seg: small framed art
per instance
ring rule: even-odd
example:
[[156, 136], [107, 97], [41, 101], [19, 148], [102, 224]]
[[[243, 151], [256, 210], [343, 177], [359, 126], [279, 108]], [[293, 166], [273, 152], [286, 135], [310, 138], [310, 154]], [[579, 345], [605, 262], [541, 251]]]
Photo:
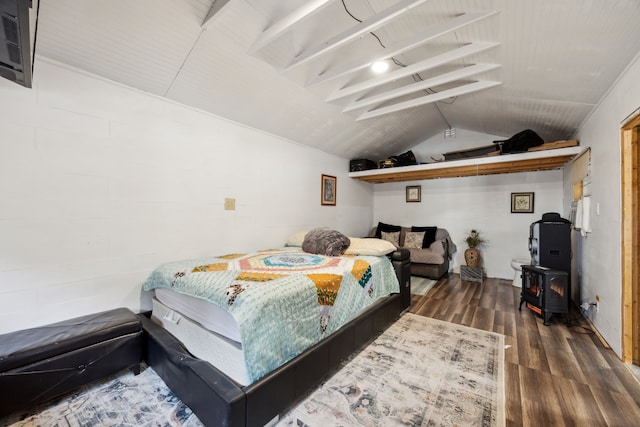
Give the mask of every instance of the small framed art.
[[322, 174], [321, 177], [321, 205], [336, 206], [336, 201], [337, 179], [335, 176], [331, 176]]
[[421, 202], [421, 186], [407, 186], [406, 189], [406, 202]]
[[511, 193], [511, 213], [534, 213], [534, 192], [525, 192], [523, 193]]

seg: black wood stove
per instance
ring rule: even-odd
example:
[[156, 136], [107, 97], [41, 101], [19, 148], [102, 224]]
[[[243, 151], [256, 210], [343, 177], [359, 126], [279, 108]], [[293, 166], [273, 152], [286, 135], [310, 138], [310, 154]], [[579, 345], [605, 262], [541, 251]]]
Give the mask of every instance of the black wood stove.
[[567, 272], [543, 267], [527, 265], [522, 265], [522, 290], [519, 310], [525, 302], [528, 308], [542, 317], [545, 325], [549, 325], [549, 320], [553, 314], [569, 314], [569, 297], [570, 291]]
[[519, 310], [524, 302], [528, 308], [542, 317], [545, 325], [549, 324], [550, 317], [554, 314], [569, 314], [570, 295], [571, 247], [571, 222], [563, 218], [557, 213], [544, 213], [541, 220], [532, 223], [530, 227], [529, 248], [531, 255], [531, 265], [522, 265], [522, 289]]

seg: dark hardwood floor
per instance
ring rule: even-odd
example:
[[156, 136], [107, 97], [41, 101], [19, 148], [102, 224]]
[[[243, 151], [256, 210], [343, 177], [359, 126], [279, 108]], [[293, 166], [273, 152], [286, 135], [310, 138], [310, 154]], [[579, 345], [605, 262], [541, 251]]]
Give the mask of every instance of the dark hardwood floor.
[[552, 316], [549, 326], [544, 326], [542, 319], [524, 307], [519, 312], [520, 288], [513, 287], [510, 280], [488, 278], [482, 283], [461, 281], [458, 274], [451, 274], [439, 281], [426, 297], [413, 295], [410, 312], [421, 315], [498, 333], [505, 335], [505, 374], [506, 426], [640, 426], [640, 383], [614, 352], [603, 345], [576, 309], [569, 315], [572, 326], [565, 325], [566, 317]]

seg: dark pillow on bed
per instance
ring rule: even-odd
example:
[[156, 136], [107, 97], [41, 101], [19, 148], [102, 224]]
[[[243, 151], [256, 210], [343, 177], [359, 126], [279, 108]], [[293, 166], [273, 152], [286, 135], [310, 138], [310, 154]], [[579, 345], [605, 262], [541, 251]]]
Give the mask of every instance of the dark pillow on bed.
[[384, 232], [398, 232], [401, 230], [401, 226], [392, 225], [379, 222], [376, 229], [375, 238], [381, 238], [381, 233]]
[[331, 256], [338, 256], [343, 254], [350, 244], [350, 239], [345, 235], [335, 230], [324, 227], [325, 228], [317, 228], [310, 231], [306, 234], [302, 244], [303, 251], [310, 253]]
[[437, 228], [436, 226], [430, 226], [424, 227], [412, 226], [411, 229], [412, 232], [425, 232], [422, 248], [429, 248], [431, 244], [435, 241]]

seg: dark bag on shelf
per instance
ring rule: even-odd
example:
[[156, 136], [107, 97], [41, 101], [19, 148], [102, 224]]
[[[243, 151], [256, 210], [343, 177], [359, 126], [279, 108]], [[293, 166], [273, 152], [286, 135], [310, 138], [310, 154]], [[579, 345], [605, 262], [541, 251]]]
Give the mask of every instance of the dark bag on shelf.
[[445, 161], [471, 158], [489, 156], [496, 155], [500, 154], [500, 147], [496, 144], [486, 146], [463, 150], [451, 152], [444, 153], [444, 157]]
[[350, 172], [364, 171], [366, 170], [375, 169], [377, 168], [377, 164], [373, 161], [368, 159], [354, 159], [350, 161]]
[[396, 160], [396, 162], [395, 166], [403, 166], [416, 165], [417, 163], [416, 158], [412, 151], [410, 150], [397, 156], [394, 156], [391, 158]]
[[506, 140], [494, 141], [493, 142], [500, 145], [502, 154], [525, 152], [530, 148], [542, 145], [544, 142], [538, 134], [532, 130], [527, 129], [514, 135], [510, 138]]

